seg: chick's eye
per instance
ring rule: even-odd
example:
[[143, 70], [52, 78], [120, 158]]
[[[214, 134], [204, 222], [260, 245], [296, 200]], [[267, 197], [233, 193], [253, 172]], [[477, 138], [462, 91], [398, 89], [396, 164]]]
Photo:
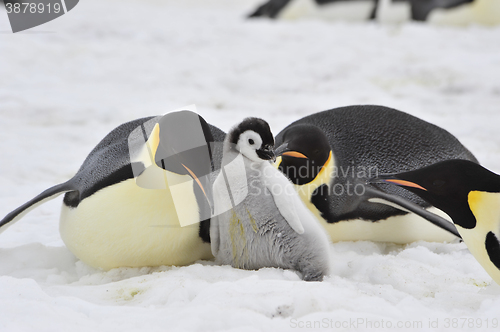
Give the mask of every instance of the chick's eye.
[[253, 139], [249, 139], [248, 142], [251, 146], [252, 145], [255, 143]]

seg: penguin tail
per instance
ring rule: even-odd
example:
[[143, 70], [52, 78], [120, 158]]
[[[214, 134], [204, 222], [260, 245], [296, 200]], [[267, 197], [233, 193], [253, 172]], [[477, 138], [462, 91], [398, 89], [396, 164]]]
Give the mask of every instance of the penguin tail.
[[44, 191], [37, 196], [6, 215], [0, 222], [0, 233], [4, 231], [8, 227], [13, 224], [20, 219], [29, 212], [44, 203], [55, 198], [60, 195], [66, 192], [78, 190], [71, 180], [64, 183], [56, 185]]

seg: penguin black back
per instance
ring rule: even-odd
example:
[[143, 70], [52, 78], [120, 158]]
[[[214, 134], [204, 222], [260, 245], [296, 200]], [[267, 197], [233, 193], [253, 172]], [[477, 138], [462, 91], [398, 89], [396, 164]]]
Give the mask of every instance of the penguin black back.
[[[153, 128], [154, 123], [149, 121], [155, 117], [146, 117], [122, 124], [113, 130], [100, 141], [95, 148], [91, 151], [74, 177], [70, 180], [75, 188], [83, 188], [78, 191], [73, 191], [66, 193], [63, 200], [64, 204], [70, 207], [77, 207], [81, 201], [98, 191], [109, 186], [134, 177], [134, 173], [131, 165], [129, 149], [129, 142], [127, 139], [136, 128], [144, 126], [144, 139], [147, 140]], [[225, 135], [223, 131], [213, 125], [207, 124], [215, 142], [223, 142]], [[219, 147], [213, 149], [212, 154], [214, 165], [214, 169], [219, 169], [222, 157], [222, 149]], [[135, 171], [141, 168], [140, 164], [135, 166], [139, 167]], [[206, 124], [205, 119], [199, 118]]]
[[464, 160], [447, 160], [423, 168], [408, 172], [391, 175], [380, 176], [379, 179], [383, 181], [387, 178], [386, 182], [398, 184], [402, 186], [407, 190], [413, 192], [438, 208], [446, 212], [453, 219], [454, 223], [466, 229], [471, 229], [476, 227], [476, 219], [469, 206], [469, 192], [476, 191], [494, 193], [500, 193], [500, 176], [477, 164]]

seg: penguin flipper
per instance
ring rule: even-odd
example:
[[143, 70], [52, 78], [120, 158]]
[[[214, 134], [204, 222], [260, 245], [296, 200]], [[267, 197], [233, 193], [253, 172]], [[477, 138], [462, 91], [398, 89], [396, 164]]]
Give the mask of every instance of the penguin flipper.
[[69, 191], [73, 191], [77, 190], [72, 180], [70, 180], [64, 183], [56, 185], [44, 191], [32, 199], [11, 212], [6, 215], [0, 222], [0, 233], [4, 231], [7, 227], [13, 224], [20, 219], [29, 212], [37, 207], [42, 204], [64, 193]]
[[[406, 211], [412, 212], [420, 216], [435, 225], [451, 233], [461, 239], [461, 237], [453, 223], [452, 223], [441, 217], [433, 213], [428, 211], [422, 207], [403, 198], [395, 195], [389, 194], [379, 190], [365, 186], [365, 194], [368, 198], [368, 202], [378, 198], [389, 202], [396, 205]], [[382, 203], [387, 204], [383, 202], [377, 201], [375, 203]]]
[[296, 192], [291, 183], [285, 175], [276, 169], [270, 164], [269, 164], [267, 173], [269, 177], [265, 182], [266, 187], [273, 197], [275, 203], [280, 213], [288, 223], [293, 230], [299, 234], [303, 234], [305, 232], [298, 212], [304, 212], [299, 209], [306, 209]]

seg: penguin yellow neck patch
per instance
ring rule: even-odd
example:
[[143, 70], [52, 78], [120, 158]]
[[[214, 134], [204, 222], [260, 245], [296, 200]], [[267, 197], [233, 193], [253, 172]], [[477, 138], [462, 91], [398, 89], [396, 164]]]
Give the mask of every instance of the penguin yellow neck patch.
[[146, 145], [148, 149], [149, 156], [151, 161], [154, 162], [157, 150], [159, 145], [160, 139], [160, 127], [158, 123], [156, 123], [153, 129], [147, 142], [146, 141]]
[[165, 189], [169, 188], [165, 170], [164, 170], [156, 165], [155, 158], [160, 140], [160, 128], [158, 123], [156, 123], [149, 137], [140, 153], [134, 161], [143, 163], [145, 169], [136, 179], [136, 183], [139, 187], [147, 189]]
[[304, 204], [317, 216], [321, 215], [320, 214], [316, 207], [311, 203], [311, 197], [314, 191], [320, 186], [324, 184], [329, 186], [332, 180], [334, 168], [334, 160], [332, 152], [330, 151], [329, 157], [318, 174], [313, 181], [303, 185], [294, 185], [295, 188]]
[[468, 196], [468, 204], [478, 223], [476, 227], [492, 229], [492, 227], [497, 231], [498, 226], [500, 223], [500, 193], [494, 193], [478, 191], [471, 191]]
[[282, 157], [281, 156], [277, 156], [276, 160], [273, 164], [273, 166], [277, 169], [278, 169], [282, 161]]
[[[324, 184], [330, 186], [334, 171], [334, 160], [332, 151], [330, 151], [329, 156], [327, 160], [314, 180], [306, 184], [302, 185], [294, 185], [294, 187], [302, 201], [311, 212], [320, 220], [322, 219], [320, 213], [317, 209], [311, 202], [311, 197], [313, 192], [320, 186]], [[273, 166], [278, 169], [282, 161], [282, 157], [278, 156]]]
[[457, 229], [462, 237], [470, 252], [495, 281], [500, 285], [500, 272], [496, 255], [497, 245], [497, 240], [500, 230], [500, 193], [494, 193], [478, 191], [471, 191], [468, 196], [468, 203], [471, 210], [475, 217], [477, 222], [475, 227], [471, 229], [465, 229], [457, 225]]

